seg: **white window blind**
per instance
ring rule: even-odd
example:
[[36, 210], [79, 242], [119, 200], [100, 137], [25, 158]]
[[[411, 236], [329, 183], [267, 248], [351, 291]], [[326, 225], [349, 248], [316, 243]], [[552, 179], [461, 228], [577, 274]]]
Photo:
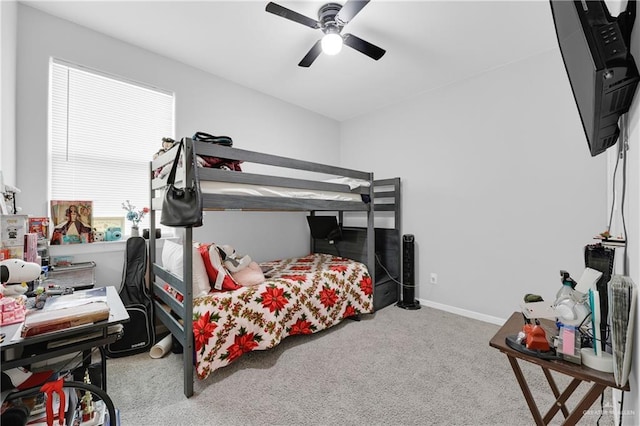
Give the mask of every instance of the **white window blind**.
[[[93, 217], [125, 217], [127, 212], [121, 207], [126, 199], [139, 210], [149, 206], [149, 162], [162, 145], [162, 138], [174, 136], [174, 98], [173, 94], [135, 83], [125, 81], [59, 61], [53, 60], [51, 64], [50, 107], [50, 186], [49, 191], [51, 200], [93, 200]], [[125, 233], [130, 234], [131, 222], [125, 221]], [[145, 227], [150, 226], [147, 214], [140, 226]]]

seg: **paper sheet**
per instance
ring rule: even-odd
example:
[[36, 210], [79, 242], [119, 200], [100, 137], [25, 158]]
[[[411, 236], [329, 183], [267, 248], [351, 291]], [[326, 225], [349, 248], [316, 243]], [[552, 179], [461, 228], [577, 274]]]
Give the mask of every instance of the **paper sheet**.
[[76, 291], [72, 294], [48, 297], [42, 310], [45, 311], [49, 311], [80, 306], [90, 303], [97, 302], [107, 302], [106, 287], [101, 287], [99, 288]]
[[552, 303], [543, 301], [539, 302], [533, 302], [525, 303], [521, 304], [521, 308], [523, 313], [527, 319], [533, 319], [540, 318], [555, 319], [557, 315]]
[[582, 293], [587, 294], [590, 289], [596, 289], [596, 284], [603, 274], [601, 272], [591, 268], [586, 268], [577, 283], [575, 290], [579, 291]]

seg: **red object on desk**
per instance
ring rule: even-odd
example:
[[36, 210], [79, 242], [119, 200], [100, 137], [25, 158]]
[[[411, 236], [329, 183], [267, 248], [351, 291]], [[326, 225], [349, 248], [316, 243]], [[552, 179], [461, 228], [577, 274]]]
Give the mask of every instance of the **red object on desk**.
[[546, 334], [543, 328], [538, 325], [530, 324], [526, 324], [523, 328], [524, 332], [526, 336], [526, 345], [527, 349], [532, 350], [539, 350], [545, 352], [550, 350], [550, 347], [546, 337]]

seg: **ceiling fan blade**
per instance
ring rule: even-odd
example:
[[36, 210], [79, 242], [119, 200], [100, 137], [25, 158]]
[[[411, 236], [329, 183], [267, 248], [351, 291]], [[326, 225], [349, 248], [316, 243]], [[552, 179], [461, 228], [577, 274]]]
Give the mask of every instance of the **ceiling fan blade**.
[[366, 5], [370, 0], [348, 0], [342, 7], [336, 16], [336, 19], [345, 24], [352, 20]]
[[321, 26], [319, 22], [311, 18], [310, 18], [291, 10], [270, 1], [265, 8], [266, 11], [284, 18], [301, 24], [309, 27], [317, 30]]
[[375, 60], [380, 59], [386, 52], [385, 50], [379, 47], [359, 38], [349, 33], [343, 35], [344, 44], [370, 57]]
[[321, 40], [318, 40], [305, 56], [300, 62], [297, 66], [304, 67], [309, 67], [315, 60], [319, 56], [322, 51], [321, 44]]

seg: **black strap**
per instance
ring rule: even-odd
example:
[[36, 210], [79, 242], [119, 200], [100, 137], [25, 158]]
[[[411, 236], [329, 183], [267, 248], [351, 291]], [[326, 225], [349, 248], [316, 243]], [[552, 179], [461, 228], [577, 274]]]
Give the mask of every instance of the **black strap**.
[[171, 185], [175, 183], [175, 176], [179, 159], [181, 150], [183, 145], [183, 141], [181, 140], [178, 146], [178, 149], [174, 160], [172, 166], [167, 182], [168, 185]]
[[[175, 182], [175, 178], [177, 167], [179, 160], [181, 150], [184, 144], [184, 139], [179, 142], [178, 148], [172, 167], [167, 180], [167, 185], [173, 185]], [[192, 143], [192, 156], [194, 175], [194, 181], [197, 186], [199, 181], [198, 172], [198, 164], [196, 158], [195, 148]], [[185, 153], [187, 150], [185, 145], [185, 147]]]
[[[200, 189], [199, 182], [198, 168], [199, 168], [196, 156], [195, 144], [194, 144], [192, 140], [191, 149], [192, 153], [193, 171], [193, 181], [199, 193]], [[202, 207], [201, 205], [200, 208]]]

